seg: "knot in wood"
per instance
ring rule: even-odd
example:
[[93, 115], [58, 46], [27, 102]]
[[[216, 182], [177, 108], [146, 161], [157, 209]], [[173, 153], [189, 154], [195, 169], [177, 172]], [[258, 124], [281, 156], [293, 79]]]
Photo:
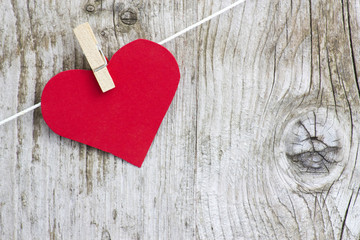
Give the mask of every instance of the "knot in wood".
[[102, 233], [101, 240], [111, 240], [111, 237], [109, 232], [107, 231], [109, 230], [104, 229]]
[[281, 136], [276, 155], [278, 157], [277, 164], [281, 177], [295, 189], [307, 192], [321, 192], [327, 189], [332, 183], [338, 179], [346, 164], [350, 145], [350, 134], [351, 130], [345, 116], [342, 112], [329, 108], [308, 108], [302, 110], [298, 108], [297, 112], [290, 113], [283, 124], [279, 133]]
[[95, 6], [91, 4], [87, 4], [85, 7], [86, 11], [90, 13], [94, 12], [95, 10]]
[[109, 32], [110, 31], [106, 28], [104, 29], [100, 32], [101, 37], [106, 38], [108, 38]]
[[329, 119], [329, 115], [324, 115], [319, 112], [312, 111], [301, 117], [290, 126], [289, 131], [286, 132], [285, 142], [286, 150], [286, 155], [290, 162], [295, 165], [298, 171], [312, 173], [316, 174], [321, 173], [329, 173], [334, 165], [336, 165], [338, 161], [341, 161], [341, 157], [338, 154], [341, 148], [338, 130], [337, 128], [338, 124], [336, 119]]
[[137, 17], [137, 13], [132, 9], [128, 9], [121, 13], [120, 18], [123, 24], [129, 25], [133, 25], [137, 22], [138, 18]]

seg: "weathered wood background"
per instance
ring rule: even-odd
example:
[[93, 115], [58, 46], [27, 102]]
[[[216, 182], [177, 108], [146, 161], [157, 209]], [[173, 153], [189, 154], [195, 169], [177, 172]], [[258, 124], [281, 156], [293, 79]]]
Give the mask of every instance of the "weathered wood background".
[[[182, 76], [179, 88], [141, 169], [133, 166], [114, 156], [61, 137], [53, 133], [44, 122], [39, 109], [0, 127], [0, 239], [317, 239], [360, 239], [360, 158], [359, 151], [360, 115], [359, 87], [360, 65], [360, 0], [304, 1], [248, 0], [243, 4], [165, 45], [178, 60]], [[229, 0], [152, 0], [91, 0], [85, 1], [0, 0], [0, 88], [0, 121], [40, 101], [42, 89], [51, 77], [64, 70], [89, 68], [72, 30], [78, 24], [89, 21], [105, 53], [110, 57], [123, 45], [138, 38], [144, 38], [158, 42], [233, 2]]]

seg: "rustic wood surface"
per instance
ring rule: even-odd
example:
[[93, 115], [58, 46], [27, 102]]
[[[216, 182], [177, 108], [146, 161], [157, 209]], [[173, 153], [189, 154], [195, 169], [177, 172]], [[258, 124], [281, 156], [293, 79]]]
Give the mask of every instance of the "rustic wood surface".
[[[56, 135], [45, 124], [38, 109], [0, 127], [0, 239], [269, 239], [360, 239], [360, 166], [359, 162], [360, 104], [359, 92], [360, 60], [360, 0], [303, 1], [249, 0], [243, 4], [165, 45], [177, 59], [182, 75], [178, 91], [149, 151], [142, 168], [135, 167], [112, 155]], [[86, 21], [90, 23], [106, 55], [110, 57], [123, 45], [140, 37], [158, 42], [233, 2], [229, 0], [152, 0], [126, 0], [50, 1], [0, 0], [0, 121], [40, 101], [41, 93], [47, 81], [57, 73], [70, 69], [90, 69], [72, 31], [74, 27]]]

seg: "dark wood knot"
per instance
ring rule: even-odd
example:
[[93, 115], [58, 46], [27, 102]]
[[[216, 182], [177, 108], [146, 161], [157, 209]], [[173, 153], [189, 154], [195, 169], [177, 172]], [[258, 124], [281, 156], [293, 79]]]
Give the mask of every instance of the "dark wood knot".
[[94, 5], [90, 4], [88, 4], [85, 6], [85, 10], [89, 13], [91, 13], [95, 12], [96, 9]]
[[120, 16], [121, 22], [126, 25], [134, 25], [137, 21], [138, 20], [136, 11], [132, 9], [128, 9], [124, 11], [120, 14]]
[[318, 173], [329, 173], [333, 166], [336, 165], [341, 158], [338, 154], [341, 148], [337, 128], [334, 124], [335, 119], [328, 119], [328, 116], [324, 116], [314, 111], [313, 111], [302, 117], [292, 125], [287, 133], [286, 140], [286, 155], [291, 162], [296, 165], [297, 169], [301, 172]]
[[338, 179], [347, 163], [350, 142], [351, 129], [346, 119], [346, 115], [341, 111], [330, 108], [309, 108], [305, 109], [299, 109], [293, 113], [289, 114], [282, 126], [280, 134], [280, 143], [276, 152], [279, 153], [277, 162], [280, 170], [281, 177], [292, 186], [297, 189], [309, 192], [321, 192], [327, 189], [332, 183]]

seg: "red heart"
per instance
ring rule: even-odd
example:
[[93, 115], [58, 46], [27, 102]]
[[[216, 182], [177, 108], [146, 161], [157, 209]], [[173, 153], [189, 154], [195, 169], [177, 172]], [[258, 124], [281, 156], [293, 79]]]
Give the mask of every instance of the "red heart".
[[53, 131], [62, 136], [88, 145], [113, 154], [140, 168], [149, 148], [173, 98], [179, 82], [180, 76], [178, 65], [172, 54], [165, 48], [151, 41], [140, 39], [127, 44], [115, 53], [107, 66], [115, 84], [115, 88], [103, 94], [91, 70], [71, 70], [59, 73], [50, 80], [45, 87], [42, 94], [41, 107], [44, 120]]

